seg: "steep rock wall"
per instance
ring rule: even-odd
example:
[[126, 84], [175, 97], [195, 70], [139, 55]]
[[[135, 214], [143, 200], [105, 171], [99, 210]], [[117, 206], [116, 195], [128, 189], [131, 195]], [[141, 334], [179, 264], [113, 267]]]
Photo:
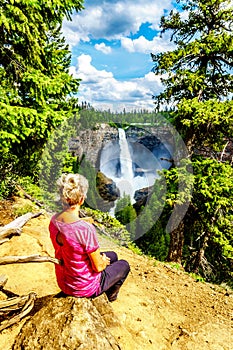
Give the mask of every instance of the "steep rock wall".
[[99, 160], [100, 153], [103, 147], [109, 142], [118, 139], [118, 129], [107, 124], [97, 124], [94, 129], [88, 129], [80, 130], [79, 134], [76, 138], [72, 138], [69, 144], [69, 149], [74, 155], [78, 157], [81, 162], [83, 157], [91, 163], [94, 167], [98, 168]]
[[[118, 129], [107, 124], [101, 123], [102, 124], [97, 124], [95, 128], [90, 129], [80, 130], [79, 134], [76, 138], [72, 138], [70, 142], [69, 148], [71, 152], [81, 160], [85, 155], [85, 159], [89, 161], [92, 165], [98, 169], [100, 155], [102, 150], [108, 143], [112, 142], [117, 144], [118, 138]], [[131, 126], [126, 129], [126, 135], [130, 142], [136, 142], [143, 145], [151, 151], [161, 143], [165, 142], [171, 147], [173, 147], [173, 135], [167, 128], [163, 127], [151, 127], [147, 126], [138, 128], [139, 127]]]

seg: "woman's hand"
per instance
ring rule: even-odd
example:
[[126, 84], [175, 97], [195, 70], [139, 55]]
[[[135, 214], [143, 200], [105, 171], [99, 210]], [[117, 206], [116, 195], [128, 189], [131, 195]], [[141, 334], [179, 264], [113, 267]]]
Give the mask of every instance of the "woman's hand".
[[100, 253], [100, 249], [98, 248], [97, 250], [89, 254], [89, 257], [91, 261], [92, 266], [94, 271], [99, 272], [103, 271], [110, 263], [110, 259], [103, 253]]
[[105, 253], [101, 253], [104, 263], [105, 261], [107, 266], [110, 265], [110, 258], [106, 256], [106, 254]]

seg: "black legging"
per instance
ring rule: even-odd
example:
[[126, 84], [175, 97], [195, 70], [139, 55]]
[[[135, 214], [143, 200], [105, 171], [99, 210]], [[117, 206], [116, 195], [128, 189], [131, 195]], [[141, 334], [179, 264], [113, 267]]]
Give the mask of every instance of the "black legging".
[[122, 260], [118, 260], [118, 258], [117, 254], [113, 251], [108, 251], [103, 253], [110, 258], [110, 265], [109, 265], [101, 272], [100, 291], [98, 295], [103, 294], [101, 293], [105, 292], [110, 302], [116, 300], [119, 290], [121, 286], [124, 282], [129, 273], [130, 269], [129, 263], [125, 260], [121, 259]]

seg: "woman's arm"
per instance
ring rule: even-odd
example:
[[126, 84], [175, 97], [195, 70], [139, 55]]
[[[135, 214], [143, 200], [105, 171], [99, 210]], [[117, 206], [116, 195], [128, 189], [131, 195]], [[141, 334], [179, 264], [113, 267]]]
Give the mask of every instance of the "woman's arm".
[[97, 250], [89, 254], [88, 254], [90, 258], [93, 269], [96, 272], [100, 272], [104, 270], [110, 263], [110, 259], [103, 253], [103, 254], [100, 253], [100, 249], [98, 248]]

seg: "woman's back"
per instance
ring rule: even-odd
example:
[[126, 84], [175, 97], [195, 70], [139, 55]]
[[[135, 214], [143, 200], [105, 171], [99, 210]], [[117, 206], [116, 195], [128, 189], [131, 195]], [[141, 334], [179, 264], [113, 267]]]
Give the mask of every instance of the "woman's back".
[[[77, 296], [90, 296], [96, 292], [99, 284], [101, 274], [93, 270], [88, 254], [89, 254], [99, 248], [95, 230], [92, 225], [83, 220], [79, 220], [69, 223], [62, 222], [57, 220], [57, 216], [54, 216], [49, 225], [50, 235], [55, 251], [55, 257], [63, 261], [63, 265], [56, 265], [56, 274], [59, 287], [67, 294]], [[59, 234], [59, 241], [57, 238]]]

